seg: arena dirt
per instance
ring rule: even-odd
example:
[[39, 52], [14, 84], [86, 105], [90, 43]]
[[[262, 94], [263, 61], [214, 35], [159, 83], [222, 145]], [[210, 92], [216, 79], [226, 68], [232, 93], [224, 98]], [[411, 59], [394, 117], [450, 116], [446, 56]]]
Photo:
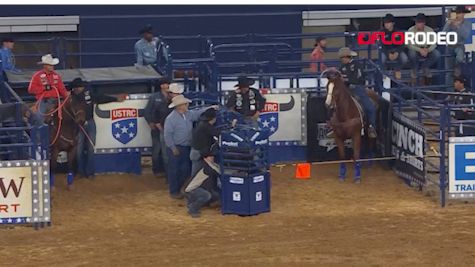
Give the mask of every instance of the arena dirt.
[[93, 181], [84, 179], [76, 181], [74, 192], [66, 192], [64, 183], [59, 185], [54, 193], [53, 226], [39, 231], [26, 227], [16, 227], [12, 229], [0, 229], [0, 266], [249, 266], [473, 266], [475, 262], [475, 211], [475, 204], [453, 204], [443, 209], [431, 198], [408, 187], [391, 172], [377, 167], [365, 170], [362, 184], [356, 185], [348, 181], [342, 184], [335, 179], [337, 166], [314, 166], [311, 180], [293, 180], [294, 168], [272, 169], [272, 212], [251, 217], [222, 216], [217, 208], [209, 208], [203, 211], [202, 218], [193, 220], [186, 213], [183, 201], [173, 200], [168, 197], [164, 179], [150, 176], [106, 175], [98, 177]]

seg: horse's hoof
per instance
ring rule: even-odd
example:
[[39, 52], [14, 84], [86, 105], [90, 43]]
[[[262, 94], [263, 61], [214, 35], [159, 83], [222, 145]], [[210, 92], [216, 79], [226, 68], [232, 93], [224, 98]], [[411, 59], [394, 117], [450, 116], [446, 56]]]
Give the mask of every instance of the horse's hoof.
[[361, 182], [361, 177], [357, 177], [355, 178], [354, 179], [354, 183], [356, 184], [360, 184]]

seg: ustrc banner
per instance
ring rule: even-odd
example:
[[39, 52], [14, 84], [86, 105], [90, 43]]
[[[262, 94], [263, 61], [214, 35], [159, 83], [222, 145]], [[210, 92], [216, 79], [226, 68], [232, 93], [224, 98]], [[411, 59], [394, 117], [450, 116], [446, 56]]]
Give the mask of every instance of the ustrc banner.
[[151, 130], [144, 117], [144, 109], [148, 101], [145, 96], [140, 99], [130, 99], [123, 102], [115, 102], [96, 105], [94, 111], [94, 119], [97, 130], [95, 147], [96, 151], [103, 149], [113, 149], [142, 148], [151, 147], [152, 143], [151, 136]]

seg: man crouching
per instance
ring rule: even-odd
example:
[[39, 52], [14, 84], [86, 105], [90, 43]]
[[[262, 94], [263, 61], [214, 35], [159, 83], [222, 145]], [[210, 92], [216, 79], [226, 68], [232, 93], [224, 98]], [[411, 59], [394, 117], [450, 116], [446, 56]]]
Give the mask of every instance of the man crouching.
[[203, 167], [192, 177], [184, 183], [184, 195], [187, 200], [187, 204], [188, 212], [192, 218], [199, 218], [201, 214], [200, 209], [204, 206], [212, 203], [219, 200], [219, 190], [217, 187], [217, 180], [219, 176], [219, 167], [214, 161], [213, 156], [210, 156], [203, 159]]

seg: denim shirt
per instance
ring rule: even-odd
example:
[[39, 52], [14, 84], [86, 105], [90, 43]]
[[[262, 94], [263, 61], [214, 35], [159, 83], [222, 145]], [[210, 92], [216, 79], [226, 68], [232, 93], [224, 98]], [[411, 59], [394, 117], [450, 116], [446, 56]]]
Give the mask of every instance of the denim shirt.
[[191, 144], [192, 138], [193, 122], [198, 121], [200, 116], [207, 108], [203, 108], [195, 110], [190, 110], [182, 114], [174, 110], [168, 115], [165, 121], [164, 130], [164, 136], [165, 142], [167, 147], [171, 149], [175, 148], [177, 146], [190, 146]]
[[159, 39], [155, 37], [151, 42], [149, 42], [143, 38], [136, 42], [135, 47], [135, 49], [137, 64], [138, 65], [142, 66], [153, 65], [157, 63], [157, 55]]
[[464, 19], [463, 23], [458, 27], [456, 27], [452, 25], [448, 22], [444, 25], [444, 27], [442, 31], [454, 31], [458, 34], [458, 38], [456, 46], [459, 46], [464, 45], [468, 37], [471, 36], [472, 27], [472, 23], [468, 20]]
[[4, 70], [15, 72], [20, 72], [19, 70], [15, 68], [15, 60], [14, 55], [10, 49], [4, 48], [0, 48], [0, 55], [1, 69]]

